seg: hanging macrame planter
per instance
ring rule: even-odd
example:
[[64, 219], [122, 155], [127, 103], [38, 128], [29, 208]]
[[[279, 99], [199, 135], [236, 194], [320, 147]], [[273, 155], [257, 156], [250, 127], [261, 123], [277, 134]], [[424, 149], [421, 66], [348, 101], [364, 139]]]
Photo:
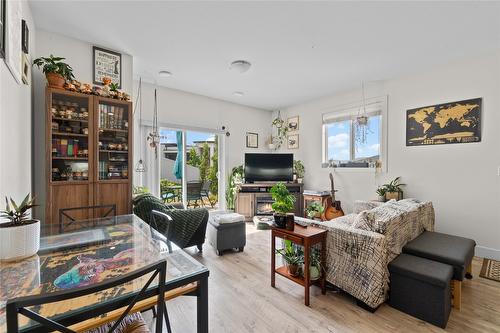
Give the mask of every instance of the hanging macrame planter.
[[154, 99], [154, 106], [153, 123], [152, 132], [148, 133], [147, 140], [149, 143], [150, 148], [154, 149], [155, 153], [155, 159], [159, 158], [158, 157], [158, 147], [160, 143], [160, 136], [158, 130], [158, 123], [157, 102], [157, 91], [155, 88]]

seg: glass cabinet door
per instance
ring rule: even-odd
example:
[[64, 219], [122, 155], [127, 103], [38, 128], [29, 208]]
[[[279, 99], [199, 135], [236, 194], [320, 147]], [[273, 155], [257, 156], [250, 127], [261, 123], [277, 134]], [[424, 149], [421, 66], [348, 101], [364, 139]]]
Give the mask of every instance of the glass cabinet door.
[[89, 181], [89, 152], [90, 148], [89, 143], [89, 121], [90, 117], [89, 113], [90, 99], [86, 97], [79, 96], [71, 94], [52, 92], [50, 100], [50, 114], [51, 126], [49, 131], [51, 140], [51, 181], [56, 182], [85, 181]]
[[129, 141], [129, 108], [128, 104], [115, 103], [112, 101], [99, 100], [97, 104], [98, 148], [98, 180], [125, 180], [129, 178], [129, 149], [131, 145]]

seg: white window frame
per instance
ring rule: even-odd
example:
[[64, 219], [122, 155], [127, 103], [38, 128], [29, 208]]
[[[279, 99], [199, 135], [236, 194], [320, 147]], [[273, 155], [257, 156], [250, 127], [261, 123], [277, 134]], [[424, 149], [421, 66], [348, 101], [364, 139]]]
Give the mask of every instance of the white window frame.
[[[328, 112], [322, 114], [322, 168], [335, 168], [336, 171], [375, 171], [375, 168], [363, 168], [335, 167], [328, 159], [328, 136], [327, 125], [338, 121], [350, 119], [356, 116], [363, 105], [362, 101], [356, 102], [331, 108]], [[387, 172], [387, 145], [388, 111], [388, 98], [387, 95], [366, 99], [366, 107], [368, 116], [380, 114], [381, 118], [380, 123], [380, 131], [381, 135], [380, 142], [380, 153], [381, 171]], [[350, 131], [351, 139], [350, 149], [354, 149], [355, 144], [354, 139], [355, 133], [351, 129]], [[349, 154], [352, 155], [353, 151]]]

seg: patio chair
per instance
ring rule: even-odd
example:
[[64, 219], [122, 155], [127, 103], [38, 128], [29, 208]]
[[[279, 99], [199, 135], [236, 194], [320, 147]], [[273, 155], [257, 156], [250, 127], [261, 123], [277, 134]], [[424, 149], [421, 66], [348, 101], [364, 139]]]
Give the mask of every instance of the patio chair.
[[[187, 205], [188, 209], [192, 204], [194, 208], [196, 208], [200, 206], [198, 202], [202, 202], [201, 203], [203, 207], [205, 206], [202, 197], [202, 183], [199, 181], [188, 181], [187, 184]], [[194, 201], [194, 204], [191, 203]]]
[[[201, 189], [201, 196], [203, 201], [203, 197], [205, 197], [210, 203], [209, 195], [209, 190], [212, 182], [209, 180], [208, 180], [204, 182]], [[212, 202], [211, 204], [212, 208], [213, 208]]]

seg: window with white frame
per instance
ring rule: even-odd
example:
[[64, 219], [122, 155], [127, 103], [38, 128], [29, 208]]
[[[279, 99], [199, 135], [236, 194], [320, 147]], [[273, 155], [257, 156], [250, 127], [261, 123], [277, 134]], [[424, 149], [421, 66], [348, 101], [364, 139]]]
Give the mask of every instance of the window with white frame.
[[[340, 108], [333, 112], [323, 114], [323, 167], [344, 167], [373, 168], [381, 165], [384, 159], [385, 145], [384, 139], [386, 107], [387, 103], [385, 98], [376, 98], [366, 104], [366, 112], [363, 106], [357, 103]], [[365, 115], [369, 121], [363, 127], [358, 124], [357, 119], [360, 115]]]

